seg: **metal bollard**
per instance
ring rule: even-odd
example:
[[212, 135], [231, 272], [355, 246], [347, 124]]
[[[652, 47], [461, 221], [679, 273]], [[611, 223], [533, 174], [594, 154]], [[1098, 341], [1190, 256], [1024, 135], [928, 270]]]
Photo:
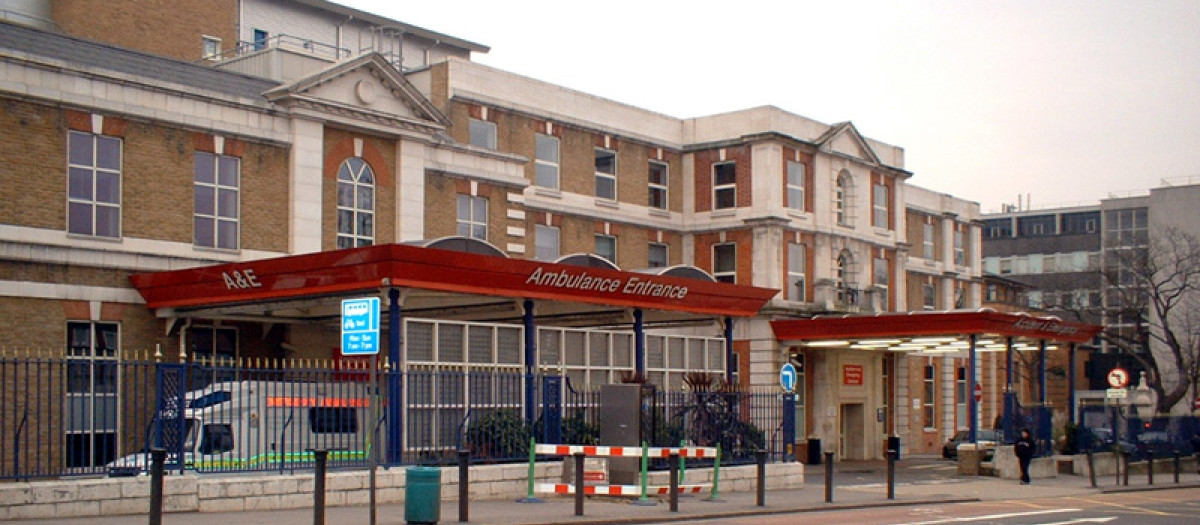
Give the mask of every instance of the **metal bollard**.
[[459, 479], [458, 481], [459, 489], [458, 522], [469, 522], [469, 464], [470, 452], [467, 450], [458, 450]]
[[1174, 470], [1174, 483], [1179, 484], [1180, 482], [1181, 460], [1180, 453], [1177, 449], [1173, 452]]
[[162, 448], [151, 448], [151, 477], [149, 525], [162, 525], [163, 501], [164, 465], [167, 451]]
[[1124, 463], [1123, 468], [1123, 485], [1128, 487], [1129, 479], [1129, 454], [1122, 454], [1123, 462]]
[[887, 499], [891, 500], [895, 499], [895, 460], [897, 452], [898, 451], [889, 449], [887, 452], [888, 459], [887, 466]]
[[831, 452], [825, 452], [825, 502], [829, 503], [833, 502], [833, 471], [834, 467], [833, 462], [833, 458], [834, 454]]
[[679, 469], [678, 452], [672, 451], [669, 455], [668, 461], [669, 465], [669, 508], [670, 512], [678, 512]]
[[1154, 485], [1154, 476], [1153, 478], [1154, 470], [1154, 457], [1152, 451], [1148, 456], [1148, 467], [1147, 471], [1148, 479], [1148, 485]]
[[585, 454], [581, 452], [574, 453], [575, 467], [575, 516], [584, 516], [584, 464]]
[[1097, 484], [1095, 472], [1092, 452], [1090, 450], [1086, 452], [1086, 457], [1089, 475], [1090, 483], [1092, 488], [1096, 488]]
[[317, 449], [312, 451], [314, 455], [316, 463], [315, 471], [314, 490], [313, 525], [325, 525], [326, 473], [327, 466], [328, 450]]
[[765, 506], [765, 492], [766, 478], [765, 474], [766, 456], [766, 451], [761, 449], [756, 451], [757, 477], [757, 483], [756, 506], [762, 507]]

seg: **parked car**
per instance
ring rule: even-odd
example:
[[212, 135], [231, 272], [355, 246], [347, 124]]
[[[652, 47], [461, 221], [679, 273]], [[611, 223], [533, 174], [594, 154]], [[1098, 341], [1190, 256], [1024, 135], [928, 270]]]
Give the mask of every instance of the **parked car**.
[[[957, 459], [957, 449], [959, 445], [969, 443], [969, 431], [961, 430], [945, 443], [942, 449], [942, 454], [945, 459]], [[976, 442], [993, 449], [1001, 440], [1001, 432], [997, 430], [990, 430], [978, 429]]]
[[1127, 436], [1120, 436], [1119, 440], [1114, 437], [1110, 428], [1090, 428], [1093, 439], [1091, 449], [1096, 452], [1109, 451], [1114, 449], [1119, 444], [1121, 449], [1125, 452], [1131, 454], [1136, 453], [1138, 447], [1135, 443], [1128, 441]]
[[1140, 456], [1152, 456], [1157, 458], [1170, 457], [1174, 452], [1175, 448], [1172, 443], [1168, 432], [1164, 431], [1142, 431], [1137, 436], [1137, 450]]

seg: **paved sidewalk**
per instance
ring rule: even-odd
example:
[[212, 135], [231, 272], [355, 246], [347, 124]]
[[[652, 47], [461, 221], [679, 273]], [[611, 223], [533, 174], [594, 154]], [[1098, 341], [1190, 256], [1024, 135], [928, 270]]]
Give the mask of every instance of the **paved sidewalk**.
[[[671, 513], [666, 499], [657, 500], [654, 506], [633, 506], [627, 499], [600, 497], [586, 498], [583, 517], [574, 516], [574, 496], [549, 496], [541, 503], [519, 503], [513, 500], [474, 501], [469, 506], [469, 524], [532, 525], [571, 523], [594, 525], [649, 523], [758, 514], [830, 510], [895, 505], [939, 505], [958, 502], [1018, 499], [1022, 500], [1075, 495], [1096, 495], [1113, 491], [1186, 488], [1200, 492], [1200, 476], [1193, 472], [1182, 475], [1179, 485], [1174, 484], [1172, 475], [1156, 474], [1154, 487], [1147, 486], [1146, 475], [1130, 477], [1130, 487], [1116, 487], [1112, 476], [1098, 479], [1099, 488], [1091, 488], [1087, 477], [1064, 475], [1055, 478], [1034, 480], [1032, 485], [1021, 485], [1015, 481], [995, 478], [958, 476], [909, 483], [897, 482], [895, 500], [886, 500], [886, 484], [877, 483], [835, 485], [833, 503], [824, 502], [824, 475], [821, 466], [809, 469], [806, 488], [767, 492], [764, 507], [755, 506], [755, 492], [721, 493], [718, 502], [707, 501], [707, 494], [679, 498], [679, 512]], [[164, 516], [163, 525], [300, 525], [314, 522], [312, 509], [225, 513], [171, 513]], [[18, 520], [10, 523], [22, 525], [130, 525], [147, 523], [147, 515], [134, 515], [50, 520]], [[364, 507], [332, 507], [327, 510], [326, 523], [333, 525], [369, 523], [368, 509]], [[382, 525], [405, 524], [403, 505], [385, 505], [377, 508], [377, 524]], [[458, 501], [442, 501], [440, 523], [458, 523]], [[848, 477], [835, 470], [837, 477]]]

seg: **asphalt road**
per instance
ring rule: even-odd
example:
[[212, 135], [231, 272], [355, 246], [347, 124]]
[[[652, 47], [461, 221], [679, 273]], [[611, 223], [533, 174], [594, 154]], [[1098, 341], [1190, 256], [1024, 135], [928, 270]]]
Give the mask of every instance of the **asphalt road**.
[[1020, 500], [996, 501], [950, 505], [860, 509], [798, 513], [690, 522], [695, 525], [725, 524], [742, 525], [834, 525], [843, 524], [866, 525], [944, 525], [957, 524], [980, 525], [1084, 525], [1088, 524], [1133, 525], [1179, 525], [1200, 524], [1200, 488], [1135, 492]]

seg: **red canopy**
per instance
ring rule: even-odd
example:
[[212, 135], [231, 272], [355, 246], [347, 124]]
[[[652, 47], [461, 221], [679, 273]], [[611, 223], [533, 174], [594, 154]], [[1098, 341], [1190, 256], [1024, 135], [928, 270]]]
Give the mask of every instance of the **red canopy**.
[[913, 337], [982, 335], [987, 334], [1002, 337], [1022, 337], [1031, 339], [1080, 343], [1089, 341], [1102, 330], [1103, 326], [1065, 322], [1056, 318], [996, 312], [992, 311], [964, 312], [955, 311], [865, 316], [823, 317], [809, 319], [773, 321], [771, 325], [777, 339], [781, 341], [852, 340]]
[[477, 295], [535, 299], [726, 316], [754, 316], [778, 290], [676, 277], [560, 264], [399, 244], [391, 244], [136, 275], [130, 279], [150, 308], [178, 308], [203, 307], [355, 293], [393, 287]]

